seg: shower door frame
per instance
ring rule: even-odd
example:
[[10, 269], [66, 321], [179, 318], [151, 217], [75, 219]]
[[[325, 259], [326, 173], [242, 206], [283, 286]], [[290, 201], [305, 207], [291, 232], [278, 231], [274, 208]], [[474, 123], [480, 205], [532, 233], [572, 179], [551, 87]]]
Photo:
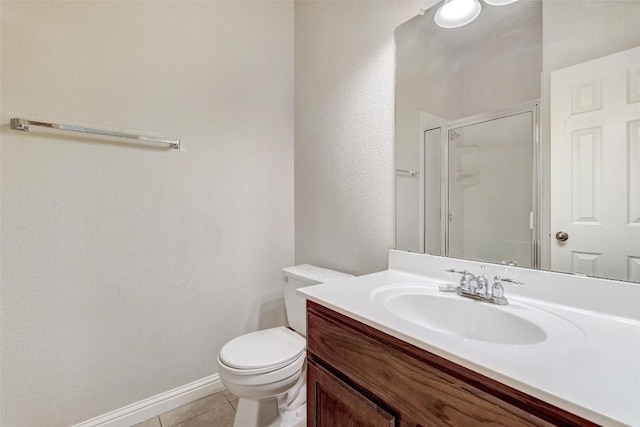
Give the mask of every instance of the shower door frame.
[[450, 208], [449, 203], [449, 132], [453, 130], [473, 125], [527, 113], [531, 113], [532, 145], [532, 214], [530, 219], [531, 233], [531, 268], [539, 269], [541, 261], [541, 245], [540, 241], [541, 219], [541, 200], [542, 184], [541, 161], [540, 120], [540, 101], [536, 100], [495, 112], [481, 114], [451, 121], [442, 126], [442, 137], [441, 148], [442, 154], [441, 183], [442, 207], [443, 211], [441, 216], [442, 244], [442, 253], [446, 256], [450, 256], [449, 251], [450, 238], [449, 221]]

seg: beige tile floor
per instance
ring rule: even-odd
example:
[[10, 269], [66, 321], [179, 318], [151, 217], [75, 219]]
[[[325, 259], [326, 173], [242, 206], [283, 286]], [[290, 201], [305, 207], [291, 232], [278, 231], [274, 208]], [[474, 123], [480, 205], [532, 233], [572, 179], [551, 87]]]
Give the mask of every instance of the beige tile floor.
[[232, 427], [238, 402], [238, 398], [227, 390], [210, 395], [188, 404], [138, 424], [132, 427]]

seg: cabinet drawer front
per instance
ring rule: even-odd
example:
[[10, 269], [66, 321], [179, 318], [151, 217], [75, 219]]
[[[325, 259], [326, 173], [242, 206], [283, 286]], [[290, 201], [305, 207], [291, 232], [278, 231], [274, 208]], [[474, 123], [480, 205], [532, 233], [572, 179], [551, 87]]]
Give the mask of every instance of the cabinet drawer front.
[[373, 402], [314, 362], [309, 362], [308, 367], [308, 424], [312, 427], [349, 427], [353, 426], [366, 427], [396, 427], [395, 417]]
[[368, 390], [398, 415], [402, 425], [439, 426], [470, 426], [481, 425], [504, 426], [548, 426], [552, 425], [522, 410], [485, 393], [388, 344], [364, 334], [320, 313], [310, 310], [308, 314], [308, 352], [311, 360], [318, 360], [321, 364], [341, 373], [359, 389]]

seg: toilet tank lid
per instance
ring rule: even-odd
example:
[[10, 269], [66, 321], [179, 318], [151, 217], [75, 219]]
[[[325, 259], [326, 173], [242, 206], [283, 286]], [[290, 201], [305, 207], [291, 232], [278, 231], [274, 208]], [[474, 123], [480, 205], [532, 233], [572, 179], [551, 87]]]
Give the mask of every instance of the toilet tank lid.
[[356, 277], [352, 275], [340, 272], [307, 264], [302, 264], [300, 265], [283, 268], [283, 272], [296, 278], [311, 282], [324, 283], [337, 280]]

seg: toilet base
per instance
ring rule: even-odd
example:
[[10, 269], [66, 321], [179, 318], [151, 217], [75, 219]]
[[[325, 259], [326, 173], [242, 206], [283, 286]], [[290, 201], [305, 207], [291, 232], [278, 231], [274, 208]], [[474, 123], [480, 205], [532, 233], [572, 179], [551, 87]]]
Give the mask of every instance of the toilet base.
[[262, 400], [256, 400], [244, 398], [239, 398], [236, 414], [233, 427], [304, 427], [306, 424], [306, 365], [302, 373], [295, 384], [288, 392], [273, 398]]
[[279, 427], [277, 420], [278, 414], [277, 399], [272, 399], [259, 401], [240, 398], [237, 407], [233, 427]]
[[238, 404], [234, 421], [233, 427], [304, 427], [306, 424], [306, 403], [293, 410], [278, 411], [278, 399], [272, 399], [259, 401], [240, 398]]

